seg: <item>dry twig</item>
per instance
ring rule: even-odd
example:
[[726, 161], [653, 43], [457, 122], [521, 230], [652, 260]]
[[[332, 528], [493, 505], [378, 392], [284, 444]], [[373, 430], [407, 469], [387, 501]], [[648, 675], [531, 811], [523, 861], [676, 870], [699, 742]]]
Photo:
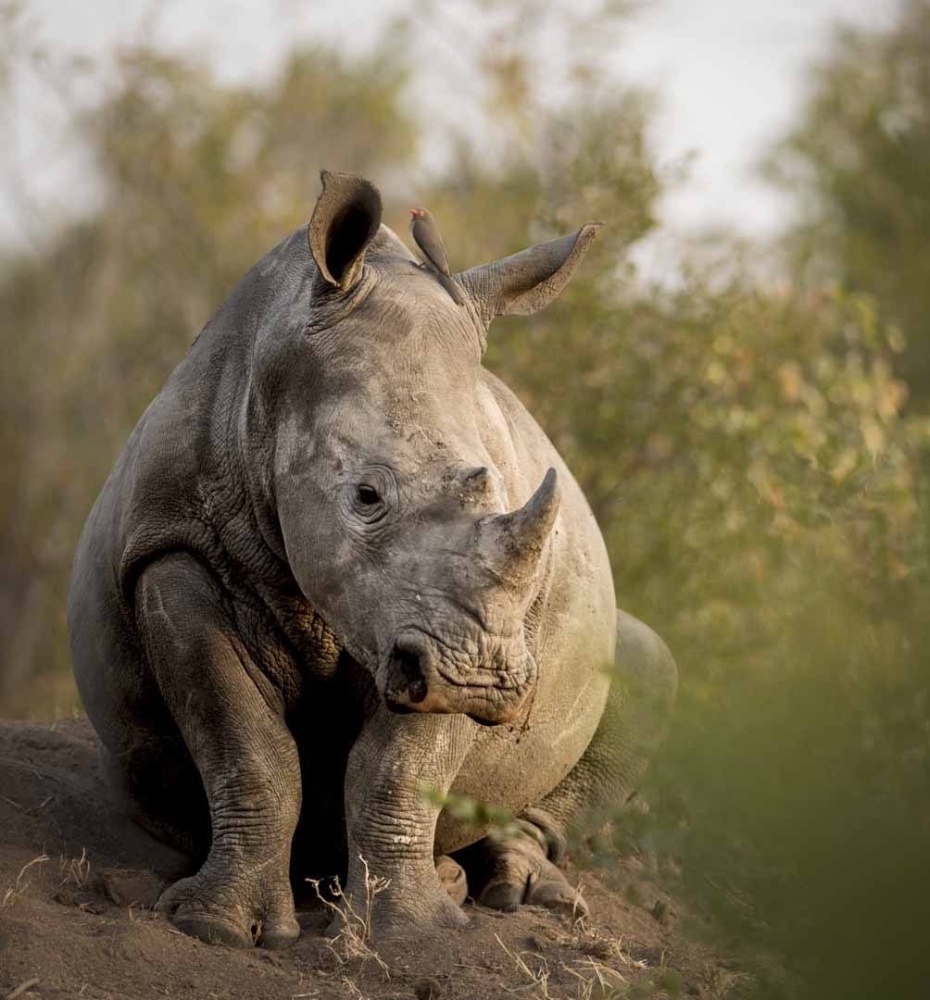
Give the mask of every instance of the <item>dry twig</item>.
[[48, 861], [49, 857], [43, 854], [34, 858], [22, 867], [13, 885], [7, 888], [0, 903], [0, 908], [11, 906], [22, 894], [29, 885], [23, 881], [23, 877], [27, 870], [33, 866]]

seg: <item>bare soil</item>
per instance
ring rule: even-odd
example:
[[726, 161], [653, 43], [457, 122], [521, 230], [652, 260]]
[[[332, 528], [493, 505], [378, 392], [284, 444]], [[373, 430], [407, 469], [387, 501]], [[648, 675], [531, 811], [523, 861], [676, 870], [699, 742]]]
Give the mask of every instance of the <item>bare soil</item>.
[[0, 723], [0, 997], [20, 1000], [82, 997], [91, 1000], [146, 1000], [152, 998], [263, 1000], [270, 998], [501, 998], [505, 997], [570, 998], [723, 997], [745, 979], [684, 938], [678, 926], [681, 904], [660, 893], [635, 861], [620, 862], [608, 881], [621, 887], [611, 892], [603, 880], [584, 874], [581, 889], [592, 913], [582, 924], [533, 907], [504, 915], [466, 903], [470, 927], [383, 943], [375, 953], [362, 941], [343, 938], [332, 943], [321, 936], [330, 916], [319, 906], [299, 912], [303, 937], [287, 952], [239, 951], [203, 944], [182, 934], [152, 909], [162, 887], [189, 870], [189, 861], [137, 828], [118, 808], [97, 776], [94, 737], [87, 720], [75, 719], [52, 724]]

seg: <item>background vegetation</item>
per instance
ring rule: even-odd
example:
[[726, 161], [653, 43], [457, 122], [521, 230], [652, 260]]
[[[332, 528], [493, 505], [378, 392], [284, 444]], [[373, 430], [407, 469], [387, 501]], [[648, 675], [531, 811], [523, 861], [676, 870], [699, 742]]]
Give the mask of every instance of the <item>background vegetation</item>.
[[[420, 152], [428, 136], [409, 99], [414, 21], [401, 19], [368, 56], [349, 59], [322, 48], [296, 49], [267, 86], [225, 86], [194, 61], [145, 48], [125, 51], [99, 100], [75, 108], [76, 127], [96, 163], [104, 195], [98, 211], [52, 232], [38, 252], [9, 253], [0, 272], [3, 360], [0, 366], [0, 711], [44, 718], [73, 705], [63, 607], [71, 555], [84, 518], [135, 421], [238, 275], [311, 210], [318, 167], [358, 171], [379, 181], [400, 231], [406, 204], [427, 204], [440, 219], [455, 267], [491, 259], [597, 218], [609, 224], [577, 280], [556, 306], [536, 317], [497, 324], [487, 359], [538, 416], [586, 490], [611, 547], [619, 603], [657, 627], [677, 654], [682, 682], [676, 721], [643, 795], [650, 808], [621, 816], [586, 839], [591, 852], [635, 849], [682, 899], [705, 932], [751, 958], [757, 996], [864, 997], [920, 996], [927, 982], [925, 905], [930, 893], [930, 622], [930, 431], [930, 2], [905, 0], [894, 28], [878, 36], [842, 30], [814, 76], [805, 112], [764, 166], [796, 198], [797, 219], [778, 248], [716, 242], [684, 248], [666, 287], [646, 287], [630, 263], [630, 247], [656, 227], [657, 199], [672, 179], [658, 172], [647, 141], [651, 99], [602, 76], [598, 55], [624, 14], [616, 3], [585, 23], [525, 1], [497, 5], [479, 47], [458, 54], [485, 99], [485, 144], [460, 131], [454, 108], [443, 126], [453, 154], [428, 171]], [[557, 100], [540, 98], [537, 33], [555, 30], [578, 42]], [[6, 48], [4, 70], [26, 50]], [[52, 75], [78, 71], [46, 63]]]

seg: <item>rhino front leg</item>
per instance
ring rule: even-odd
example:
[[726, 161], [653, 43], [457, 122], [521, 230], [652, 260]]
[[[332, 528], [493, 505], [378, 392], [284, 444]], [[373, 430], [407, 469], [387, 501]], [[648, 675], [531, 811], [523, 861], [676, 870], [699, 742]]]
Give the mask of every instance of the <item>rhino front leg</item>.
[[514, 834], [502, 840], [486, 839], [478, 847], [485, 886], [478, 899], [483, 905], [510, 910], [523, 903], [573, 911], [586, 909], [557, 866], [564, 856], [567, 827], [581, 811], [620, 807], [633, 795], [651, 756], [661, 740], [677, 688], [677, 669], [667, 646], [647, 625], [618, 609], [615, 665], [607, 704], [593, 739], [582, 757], [565, 779], [544, 799], [519, 817]]
[[210, 811], [212, 841], [207, 860], [196, 875], [177, 882], [163, 893], [158, 905], [182, 931], [204, 940], [239, 947], [283, 947], [299, 937], [288, 873], [291, 843], [300, 808], [301, 785], [297, 749], [274, 702], [275, 691], [251, 661], [236, 633], [219, 584], [203, 564], [191, 554], [177, 553], [159, 559], [144, 570], [136, 587], [136, 614], [151, 669], [202, 779]]
[[423, 793], [425, 788], [444, 794], [448, 791], [475, 739], [475, 724], [462, 715], [392, 714], [382, 704], [366, 723], [350, 755], [346, 780], [346, 807], [349, 860], [346, 894], [357, 913], [367, 901], [366, 866], [371, 875], [389, 880], [389, 886], [372, 901], [372, 931], [380, 936], [431, 925], [461, 926], [468, 920], [451, 898], [437, 873], [434, 852], [435, 830], [440, 808]]

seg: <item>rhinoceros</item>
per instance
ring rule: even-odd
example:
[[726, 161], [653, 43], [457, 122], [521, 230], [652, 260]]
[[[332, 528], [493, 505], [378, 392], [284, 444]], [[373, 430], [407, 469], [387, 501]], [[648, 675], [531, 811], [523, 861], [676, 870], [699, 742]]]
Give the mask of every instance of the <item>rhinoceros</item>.
[[[472, 892], [482, 904], [510, 910], [523, 903], [565, 907], [575, 896], [560, 868], [567, 826], [581, 809], [623, 802], [632, 793], [671, 704], [677, 674], [669, 650], [650, 628], [617, 609], [603, 538], [581, 490], [546, 436], [516, 397], [481, 365], [489, 323], [498, 315], [535, 313], [557, 296], [584, 257], [598, 225], [454, 275], [461, 304], [384, 224], [379, 190], [364, 178], [326, 172], [310, 222], [277, 244], [241, 279], [141, 418], [94, 506], [77, 549], [68, 606], [74, 671], [84, 707], [99, 737], [102, 768], [138, 822], [161, 838], [184, 847], [201, 867], [165, 890], [158, 905], [183, 932], [233, 946], [284, 947], [299, 936], [292, 888], [312, 876], [340, 875], [349, 901], [368, 891], [367, 872], [390, 882], [372, 901], [372, 932], [385, 935], [468, 920], [437, 873], [437, 860], [466, 848]], [[509, 811], [508, 836], [488, 836], [489, 825], [448, 806], [450, 793]]]

